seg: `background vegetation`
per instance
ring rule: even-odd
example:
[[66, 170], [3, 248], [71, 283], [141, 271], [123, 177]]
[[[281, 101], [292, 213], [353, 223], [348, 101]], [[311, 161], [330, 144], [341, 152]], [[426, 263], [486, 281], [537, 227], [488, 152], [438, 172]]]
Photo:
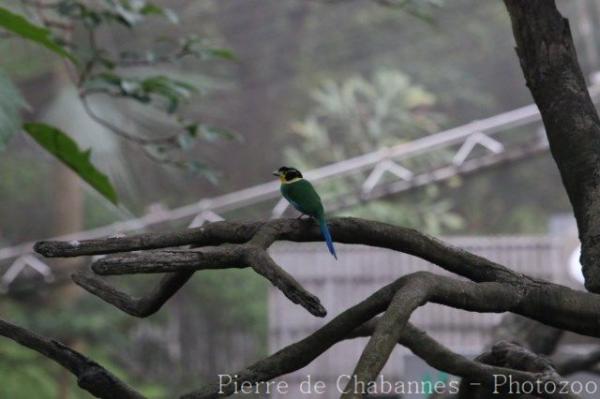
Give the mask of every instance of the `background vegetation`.
[[[531, 103], [514, 56], [510, 22], [501, 2], [462, 0], [447, 2], [410, 2], [403, 9], [382, 8], [368, 1], [350, 1], [342, 6], [314, 1], [288, 0], [201, 1], [165, 0], [150, 3], [119, 0], [97, 1], [94, 8], [81, 1], [6, 0], [0, 7], [37, 24], [74, 22], [73, 26], [31, 41], [0, 28], [0, 106], [0, 247], [97, 226], [144, 213], [153, 203], [172, 207], [269, 180], [271, 171], [285, 162], [309, 169], [395, 143], [405, 141]], [[153, 397], [172, 396], [194, 386], [213, 369], [236, 369], [214, 353], [215, 341], [237, 339], [231, 351], [244, 354], [233, 360], [243, 364], [265, 352], [266, 288], [252, 273], [232, 272], [194, 280], [161, 313], [141, 322], [120, 314], [68, 284], [44, 285], [26, 276], [0, 302], [0, 311], [9, 319], [82, 348]], [[396, 222], [438, 234], [521, 234], [544, 233], [550, 216], [570, 209], [549, 154], [528, 162], [373, 203], [343, 213]], [[0, 396], [12, 398], [86, 398], [65, 373], [27, 350], [3, 340], [0, 344]], [[92, 148], [91, 161], [110, 181], [120, 205], [112, 205], [110, 191], [91, 190], [35, 140], [35, 129], [19, 129], [23, 121], [56, 128], [77, 142], [80, 149]], [[582, 49], [586, 43], [577, 28], [585, 16], [574, 2], [561, 2]], [[131, 282], [130, 290], [146, 290], [155, 279]], [[595, 58], [583, 56], [586, 74], [596, 69]], [[348, 181], [322, 188], [327, 194], [353, 183]], [[236, 332], [232, 322], [242, 319], [245, 330]], [[585, 0], [590, 11], [599, 11], [598, 2]], [[251, 218], [259, 214], [249, 211], [235, 218]], [[71, 268], [81, 266], [62, 262], [56, 267]], [[94, 112], [85, 113], [85, 99]]]

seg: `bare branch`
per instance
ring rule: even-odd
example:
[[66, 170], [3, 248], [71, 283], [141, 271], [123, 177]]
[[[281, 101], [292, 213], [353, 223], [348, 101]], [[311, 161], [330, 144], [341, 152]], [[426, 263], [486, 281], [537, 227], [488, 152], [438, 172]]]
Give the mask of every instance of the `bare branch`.
[[171, 144], [172, 145], [176, 143], [179, 133], [171, 134], [164, 137], [152, 138], [144, 137], [132, 134], [106, 119], [97, 114], [89, 102], [88, 99], [90, 94], [105, 94], [112, 97], [111, 93], [104, 91], [82, 91], [80, 96], [81, 102], [85, 111], [90, 118], [100, 125], [111, 131], [124, 139], [139, 145], [153, 145], [160, 144], [167, 145]]
[[115, 255], [102, 258], [92, 264], [92, 270], [98, 275], [114, 275], [148, 273], [158, 273], [190, 271], [214, 269], [241, 268], [246, 267], [246, 262], [244, 258], [245, 247], [224, 245], [220, 247], [197, 250], [171, 250], [149, 251], [124, 255]]
[[[555, 327], [591, 336], [599, 336], [596, 317], [600, 312], [600, 299], [596, 296], [522, 275], [492, 261], [446, 244], [432, 237], [413, 230], [382, 223], [352, 218], [338, 218], [331, 221], [332, 234], [337, 242], [362, 244], [390, 249], [414, 255], [431, 262], [449, 271], [478, 282], [501, 282], [506, 289], [518, 288], [526, 299], [517, 313]], [[318, 308], [316, 298], [304, 290], [265, 255], [261, 252], [275, 240], [286, 240], [299, 242], [321, 241], [321, 235], [315, 223], [309, 220], [279, 219], [267, 222], [251, 222], [243, 223], [217, 222], [198, 229], [192, 229], [181, 232], [146, 234], [120, 238], [113, 238], [76, 242], [41, 242], [36, 245], [36, 251], [53, 256], [72, 256], [156, 248], [175, 245], [213, 246], [221, 243], [238, 244], [244, 251], [247, 264], [260, 274], [266, 277], [292, 300], [303, 298], [301, 305], [315, 315], [322, 315], [324, 311]], [[147, 298], [155, 304], [160, 303], [165, 297], [159, 299]], [[99, 292], [97, 283], [92, 293]], [[189, 265], [182, 268], [188, 273]]]
[[[451, 246], [414, 230], [353, 218], [341, 218], [331, 220], [331, 230], [337, 242], [356, 243], [391, 249], [420, 257], [474, 281], [462, 281], [423, 272], [408, 275], [385, 287], [358, 305], [344, 312], [309, 337], [237, 373], [237, 378], [224, 387], [210, 386], [189, 394], [186, 398], [212, 398], [232, 394], [236, 383], [265, 381], [303, 367], [359, 326], [387, 309], [377, 326], [355, 370], [356, 379], [351, 380], [344, 398], [357, 398], [353, 384], [361, 382], [366, 385], [378, 375], [396, 344], [403, 336], [408, 319], [417, 307], [429, 301], [475, 312], [513, 312], [555, 327], [598, 337], [597, 316], [600, 312], [600, 301], [596, 296], [525, 276], [481, 257]], [[299, 303], [314, 315], [321, 316], [326, 314], [318, 299], [308, 292], [272, 260], [266, 250], [276, 240], [286, 240], [300, 242], [322, 240], [315, 222], [290, 219], [272, 221], [239, 223], [219, 222], [181, 232], [146, 234], [126, 237], [66, 243], [60, 242], [46, 242], [35, 245], [37, 251], [54, 256], [122, 252], [190, 245], [194, 249], [162, 250], [110, 256], [96, 262], [91, 269], [100, 274], [146, 273], [169, 272], [158, 287], [146, 297], [135, 299], [109, 286], [100, 279], [79, 275], [74, 277], [76, 282], [104, 300], [131, 314], [142, 316], [155, 311], [187, 281], [195, 270], [235, 267], [250, 267], [270, 281], [295, 303]], [[521, 374], [519, 378], [532, 380], [541, 376]], [[482, 377], [485, 370], [476, 375], [486, 384], [490, 381]], [[552, 379], [555, 375], [543, 377]]]
[[38, 241], [34, 247], [35, 251], [46, 257], [72, 257], [92, 255], [97, 255], [181, 246], [189, 245], [204, 246], [212, 246], [227, 243], [243, 243], [249, 240], [265, 222], [244, 223], [232, 222], [215, 222], [200, 227], [171, 232], [146, 233], [122, 237], [114, 237], [77, 241]]
[[[569, 392], [569, 381], [561, 379], [550, 361], [546, 358], [530, 351], [526, 348], [516, 343], [505, 341], [501, 341], [493, 345], [490, 351], [484, 353], [476, 358], [475, 361], [494, 366], [520, 370], [526, 373], [535, 373], [539, 376], [527, 386], [522, 381], [510, 388], [512, 395], [520, 397], [577, 398], [578, 396]], [[460, 387], [461, 397], [489, 397], [489, 387], [480, 386], [467, 377], [462, 380]], [[496, 378], [495, 388], [501, 385], [510, 385], [511, 380], [517, 381], [511, 374], [511, 379], [505, 378], [501, 380]]]
[[[397, 336], [397, 342], [405, 345], [434, 367], [491, 386], [495, 375], [510, 376], [516, 381], [546, 381], [556, 376], [543, 373], [527, 372], [482, 364], [455, 354], [409, 324], [402, 324], [402, 320], [426, 300], [468, 310], [487, 312], [509, 310], [522, 302], [518, 290], [510, 290], [502, 284], [465, 282], [424, 272], [419, 272], [401, 278], [381, 289], [362, 302], [345, 311], [314, 333], [241, 371], [233, 374], [236, 378], [227, 383], [209, 385], [182, 397], [186, 399], [205, 399], [231, 396], [235, 391], [235, 386], [244, 382], [255, 384], [262, 381], [266, 381], [302, 368], [336, 343], [344, 339], [373, 334], [370, 342], [383, 343], [385, 350], [376, 345], [368, 345], [357, 367], [358, 376], [362, 375], [365, 382], [372, 381], [379, 371], [380, 360], [364, 359], [370, 356], [376, 358], [382, 355], [387, 359], [390, 336]], [[362, 392], [354, 392], [354, 386], [348, 385], [344, 398], [362, 398]], [[542, 397], [573, 397], [568, 395], [559, 395], [541, 392]], [[372, 320], [372, 318], [387, 308], [388, 312], [381, 318]], [[396, 310], [403, 315], [399, 318], [394, 318]], [[407, 299], [408, 305], [403, 306], [403, 299]], [[364, 363], [371, 367], [364, 368]]]
[[350, 379], [341, 398], [348, 399], [363, 397], [363, 393], [356, 389], [358, 384], [365, 386], [375, 379], [387, 361], [404, 330], [405, 326], [413, 311], [426, 302], [428, 291], [424, 286], [427, 282], [427, 275], [423, 274], [424, 279], [420, 278], [421, 274], [413, 274], [414, 278], [410, 279], [402, 288], [397, 291], [384, 314], [378, 321], [373, 333], [360, 358], [353, 373], [354, 378]]
[[350, 380], [342, 398], [347, 399], [362, 398], [355, 386], [365, 386], [375, 379], [387, 361], [395, 345], [398, 341], [409, 318], [416, 308], [430, 301], [462, 309], [480, 312], [500, 312], [516, 310], [522, 299], [522, 291], [506, 284], [494, 283], [474, 283], [461, 281], [425, 272], [419, 272], [410, 275], [405, 284], [399, 288], [385, 313], [378, 322], [374, 332], [363, 352], [353, 374], [357, 377]]
[[[530, 371], [523, 371], [521, 364], [513, 364], [511, 368], [486, 364], [479, 359], [471, 360], [453, 352], [449, 349], [432, 338], [425, 332], [407, 322], [399, 339], [398, 343], [406, 347], [432, 367], [450, 374], [458, 376], [472, 382], [481, 383], [488, 390], [496, 385], [500, 377], [508, 378], [510, 376], [512, 380], [520, 383], [542, 381], [548, 381], [559, 382], [559, 377], [547, 362], [543, 363], [546, 367]], [[372, 320], [355, 330], [349, 338], [361, 336], [369, 336], [374, 332], [376, 320]], [[500, 342], [493, 347], [492, 351], [499, 352], [512, 343]], [[460, 388], [463, 393], [467, 383]], [[566, 397], [575, 397], [569, 393]]]
[[64, 367], [77, 377], [78, 385], [96, 397], [106, 399], [144, 399], [143, 396], [128, 386], [100, 365], [74, 350], [57, 341], [47, 339], [0, 319], [0, 334], [24, 346], [34, 350]]
[[249, 252], [246, 256], [248, 264], [255, 271], [267, 279], [276, 287], [282, 291], [286, 297], [294, 303], [299, 304], [305, 308], [312, 314], [319, 317], [324, 317], [327, 313], [326, 309], [322, 306], [319, 299], [305, 289], [289, 274], [283, 269], [277, 265], [264, 249], [256, 249]]
[[[203, 246], [218, 245], [224, 243], [245, 243], [258, 236], [261, 246], [268, 247], [274, 241], [285, 240], [299, 242], [322, 241], [318, 227], [312, 220], [278, 219], [267, 222], [219, 222], [211, 223], [199, 228], [167, 233], [149, 233], [127, 237], [98, 239], [73, 242], [47, 241], [38, 242], [35, 246], [36, 252], [49, 257], [65, 257], [101, 254], [188, 245]], [[336, 242], [351, 244], [360, 244], [389, 249], [420, 257], [451, 272], [468, 278], [474, 281], [497, 281], [516, 282], [529, 278], [492, 261], [452, 246], [415, 230], [379, 222], [353, 218], [334, 218], [329, 221], [331, 232]]]
[[[318, 298], [305, 289], [290, 275], [283, 269], [277, 265], [264, 249], [248, 245], [240, 245], [236, 246], [226, 244], [221, 246], [199, 250], [172, 250], [150, 251], [125, 255], [115, 255], [98, 260], [91, 266], [94, 272], [101, 275], [147, 273], [160, 273], [178, 271], [192, 272], [198, 270], [234, 268], [243, 268], [250, 267], [268, 280], [276, 287], [280, 289], [291, 301], [304, 307], [312, 314], [319, 317], [326, 316], [326, 310], [321, 304]], [[110, 297], [123, 298], [114, 290], [109, 289]], [[99, 285], [94, 284], [92, 293], [97, 294]], [[121, 299], [119, 303], [124, 304]]]
[[347, 334], [368, 321], [381, 312], [385, 310], [394, 294], [405, 282], [410, 276], [399, 279], [377, 291], [365, 300], [341, 313], [329, 322], [309, 336], [283, 349], [268, 357], [257, 362], [245, 369], [233, 374], [235, 378], [228, 384], [221, 386], [217, 383], [207, 386], [183, 396], [182, 399], [205, 399], [231, 396], [235, 391], [235, 384], [245, 381], [255, 383], [272, 379], [299, 369], [305, 366], [336, 343], [345, 338]]
[[[275, 263], [265, 250], [276, 240], [307, 241], [321, 240], [321, 234], [314, 222], [291, 219], [281, 219], [268, 222], [233, 223], [229, 222], [217, 222], [195, 229], [191, 229], [180, 232], [144, 234], [127, 237], [112, 237], [94, 240], [62, 242], [38, 242], [34, 250], [46, 256], [75, 256], [161, 248], [186, 245], [209, 246], [226, 243], [233, 244], [246, 243], [238, 246], [226, 245], [215, 248], [191, 251], [162, 251], [105, 258], [95, 263], [92, 269], [99, 274], [114, 274], [148, 272], [187, 272], [201, 269], [231, 267], [251, 267], [277, 287], [293, 302], [302, 305], [313, 315], [324, 316], [326, 311], [317, 298], [306, 290], [286, 272]], [[413, 230], [381, 223], [352, 218], [343, 218], [331, 220], [332, 232], [338, 242], [359, 243], [393, 249], [422, 257], [447, 269], [478, 281], [498, 280], [516, 282], [527, 278], [486, 259], [447, 245], [431, 237]], [[79, 285], [108, 302], [131, 314], [137, 315], [148, 314], [146, 310], [141, 313], [139, 301], [110, 287], [100, 280], [80, 276], [75, 278]], [[160, 290], [155, 293], [161, 298], [146, 297], [154, 305], [162, 305], [173, 293], [165, 297]]]
[[140, 298], [135, 298], [114, 288], [99, 278], [80, 273], [72, 274], [73, 281], [84, 289], [108, 303], [129, 314], [136, 317], [148, 317], [156, 312], [192, 277], [193, 271], [188, 272], [180, 272], [168, 274], [163, 277], [157, 286], [155, 286], [151, 292], [145, 296]]

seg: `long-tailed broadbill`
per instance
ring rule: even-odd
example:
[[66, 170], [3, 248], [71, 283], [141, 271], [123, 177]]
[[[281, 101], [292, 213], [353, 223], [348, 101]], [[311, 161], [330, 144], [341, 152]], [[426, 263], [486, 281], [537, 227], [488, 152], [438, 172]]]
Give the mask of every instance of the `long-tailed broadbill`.
[[317, 221], [330, 253], [337, 259], [336, 253], [326, 219], [323, 205], [320, 197], [310, 182], [304, 178], [300, 171], [294, 168], [283, 166], [272, 174], [279, 177], [281, 184], [280, 189], [283, 196], [294, 208], [303, 214], [311, 216]]

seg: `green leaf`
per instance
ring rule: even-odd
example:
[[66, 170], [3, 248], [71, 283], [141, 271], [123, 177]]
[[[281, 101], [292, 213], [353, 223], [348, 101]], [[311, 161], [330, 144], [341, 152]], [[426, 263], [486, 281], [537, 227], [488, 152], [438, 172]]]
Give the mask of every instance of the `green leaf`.
[[172, 10], [168, 8], [163, 8], [152, 3], [148, 3], [139, 10], [140, 14], [145, 15], [161, 15], [167, 18], [171, 23], [176, 24], [179, 22], [179, 18], [176, 13]]
[[22, 97], [19, 91], [5, 74], [0, 70], [0, 152], [4, 149], [6, 144], [13, 135], [20, 130], [21, 123], [20, 110], [26, 106], [26, 102]]
[[141, 87], [145, 95], [155, 95], [163, 98], [167, 102], [166, 109], [167, 113], [174, 113], [181, 102], [186, 100], [194, 93], [198, 91], [193, 85], [172, 79], [165, 76], [160, 75], [148, 78], [140, 82]]
[[63, 132], [56, 128], [42, 123], [25, 123], [23, 127], [25, 131], [35, 139], [37, 143], [60, 160], [75, 172], [85, 181], [106, 198], [116, 205], [118, 200], [116, 192], [106, 175], [102, 173], [91, 163], [90, 158], [91, 150], [82, 151], [74, 140], [73, 140]]
[[186, 54], [193, 55], [202, 59], [209, 60], [213, 60], [218, 59], [232, 61], [238, 61], [238, 59], [233, 51], [229, 49], [209, 46], [209, 45], [206, 41], [199, 38], [195, 35], [190, 35], [180, 40], [181, 53]]
[[191, 148], [193, 144], [194, 140], [193, 141], [193, 136], [189, 134], [181, 134], [177, 136], [177, 142], [180, 148], [184, 150]]
[[147, 4], [146, 4], [140, 9], [140, 13], [144, 15], [162, 15], [164, 12], [163, 8], [151, 3]]
[[222, 128], [211, 126], [206, 125], [202, 125], [200, 130], [202, 134], [203, 138], [210, 142], [213, 142], [222, 139], [241, 141], [243, 141], [243, 137], [238, 134], [238, 133]]
[[75, 58], [66, 50], [54, 41], [49, 30], [45, 28], [33, 24], [20, 15], [13, 13], [4, 7], [0, 7], [0, 27], [25, 39], [30, 40], [39, 44], [59, 55], [70, 60], [74, 63], [76, 63]]
[[197, 137], [199, 126], [199, 124], [197, 123], [191, 123], [189, 124], [184, 126], [184, 128], [190, 136], [194, 138]]
[[205, 164], [201, 162], [193, 160], [185, 164], [190, 172], [196, 174], [200, 174], [202, 175], [213, 184], [217, 185], [219, 178], [217, 174], [216, 174], [214, 170]]
[[89, 78], [85, 85], [86, 88], [104, 90], [108, 92], [118, 91], [120, 95], [136, 100], [143, 103], [150, 103], [153, 99], [155, 105], [164, 106], [166, 112], [171, 114], [175, 112], [180, 104], [188, 100], [190, 96], [198, 91], [196, 87], [190, 84], [161, 75], [141, 79], [132, 77], [122, 77], [110, 72], [103, 72]]
[[200, 49], [201, 54], [208, 59], [220, 59], [232, 61], [237, 61], [237, 57], [235, 55], [232, 50], [224, 48], [206, 48], [201, 50]]

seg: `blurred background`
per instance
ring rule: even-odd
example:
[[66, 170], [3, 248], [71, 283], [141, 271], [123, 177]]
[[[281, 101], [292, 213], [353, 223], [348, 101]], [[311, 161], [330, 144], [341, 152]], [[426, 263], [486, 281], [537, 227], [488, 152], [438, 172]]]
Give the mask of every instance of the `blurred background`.
[[[306, 314], [288, 320], [297, 309], [275, 313], [284, 304], [253, 271], [239, 270], [199, 273], [155, 315], [142, 320], [127, 316], [71, 283], [67, 274], [89, 264], [89, 260], [42, 262], [28, 253], [30, 241], [71, 234], [111, 225], [103, 234], [177, 229], [221, 219], [242, 220], [296, 215], [281, 206], [271, 171], [284, 164], [310, 171], [332, 215], [352, 215], [398, 224], [443, 236], [513, 267], [578, 287], [578, 281], [564, 272], [577, 243], [569, 217], [560, 216], [571, 211], [557, 170], [543, 140], [543, 128], [528, 105], [532, 102], [516, 58], [509, 18], [501, 2], [472, 0], [409, 2], [399, 8], [383, 7], [369, 0], [338, 2], [295, 0], [162, 0], [155, 2], [180, 16], [175, 22], [151, 18], [135, 29], [107, 27], [97, 33], [104, 47], [115, 52], [146, 48], [151, 37], [193, 34], [231, 50], [236, 59], [229, 62], [185, 58], [152, 68], [192, 81], [200, 89], [183, 108], [187, 116], [236, 133], [237, 140], [205, 139], [185, 145], [187, 159], [202, 164], [202, 173], [152, 159], [137, 145], [116, 135], [85, 112], [61, 60], [34, 44], [0, 38], [0, 71], [12, 80], [29, 105], [23, 117], [61, 127], [84, 148], [92, 147], [92, 161], [111, 178], [121, 201], [117, 207], [96, 192], [23, 133], [14, 135], [0, 154], [0, 235], [1, 317], [65, 342], [97, 360], [153, 398], [172, 397], [198, 387], [216, 374], [237, 371], [301, 335], [280, 337], [282, 326], [298, 322], [305, 334], [322, 322]], [[321, 245], [291, 248], [279, 244], [274, 251], [282, 263], [329, 292], [322, 300], [332, 315], [360, 300], [380, 286], [410, 270], [404, 261], [377, 251], [384, 264], [379, 272], [371, 256], [342, 246], [339, 265], [319, 256]], [[67, 372], [29, 350], [0, 339], [0, 398], [87, 398]], [[600, 0], [558, 1], [571, 23], [582, 67], [591, 84], [599, 66]], [[152, 112], [129, 108], [110, 97], [94, 100], [94, 109], [122, 129], [158, 136], [168, 129]], [[356, 263], [350, 286], [363, 284], [365, 276], [377, 275], [336, 305], [336, 274]], [[133, 276], [109, 280], [129, 292], [141, 294], [154, 286], [157, 276]], [[499, 319], [487, 319], [480, 326], [481, 347]], [[170, 210], [193, 204], [184, 218], [173, 218]], [[129, 72], [134, 75], [148, 72], [145, 65]], [[442, 334], [451, 324], [432, 326]], [[112, 225], [140, 217], [136, 224]], [[376, 151], [392, 147], [394, 156]], [[85, 42], [75, 31], [72, 40]], [[351, 372], [353, 360], [341, 371]], [[417, 141], [436, 134], [434, 141]], [[302, 258], [308, 250], [315, 258]]]

